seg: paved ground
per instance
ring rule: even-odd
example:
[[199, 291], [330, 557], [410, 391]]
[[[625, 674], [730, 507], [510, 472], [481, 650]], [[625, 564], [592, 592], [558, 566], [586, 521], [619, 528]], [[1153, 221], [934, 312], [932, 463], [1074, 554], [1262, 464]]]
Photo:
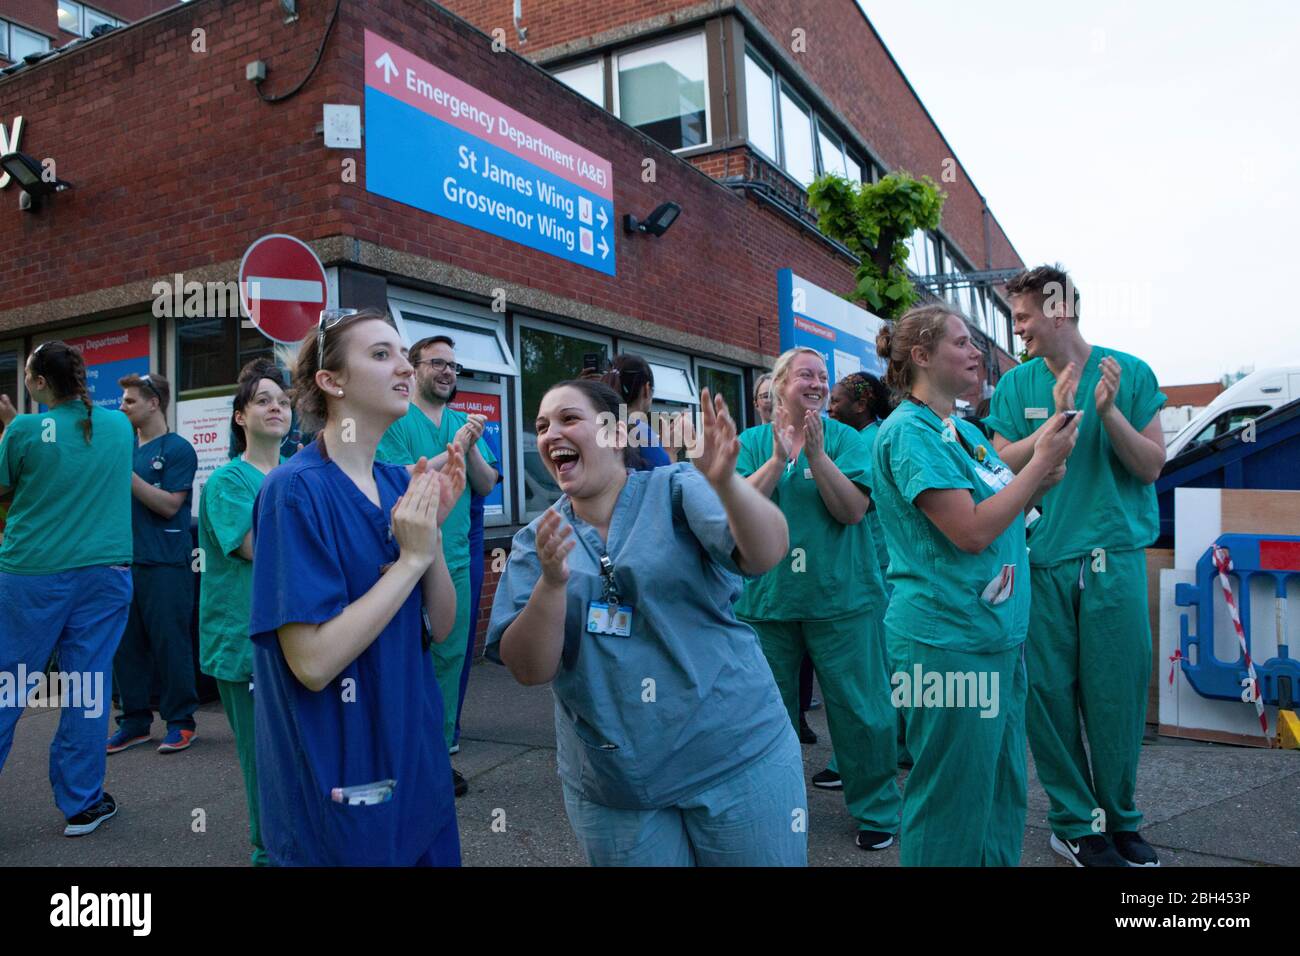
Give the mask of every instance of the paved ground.
[[[206, 704], [197, 715], [199, 735], [190, 751], [165, 757], [144, 746], [110, 757], [106, 785], [122, 805], [119, 815], [90, 837], [73, 840], [61, 836], [63, 821], [53, 803], [47, 779], [47, 752], [57, 721], [57, 710], [28, 710], [18, 725], [13, 749], [0, 781], [0, 865], [188, 866], [243, 865], [247, 863], [247, 834], [243, 790], [230, 731], [218, 703]], [[1145, 834], [1168, 866], [1300, 865], [1300, 752], [1265, 751], [1159, 739], [1144, 747], [1137, 798], [1147, 817]], [[552, 866], [584, 863], [565, 816], [556, 775], [551, 690], [519, 687], [502, 667], [481, 663], [473, 669], [463, 723], [467, 735], [454, 764], [469, 778], [472, 791], [458, 802], [464, 864], [474, 866]], [[853, 843], [854, 826], [838, 794], [810, 789], [810, 863], [821, 866], [895, 866], [898, 848], [874, 853], [858, 851]], [[1048, 849], [1047, 801], [1031, 770], [1028, 823], [1022, 865], [1068, 866]], [[808, 776], [822, 769], [830, 754], [823, 710], [808, 716], [821, 741], [803, 749]]]

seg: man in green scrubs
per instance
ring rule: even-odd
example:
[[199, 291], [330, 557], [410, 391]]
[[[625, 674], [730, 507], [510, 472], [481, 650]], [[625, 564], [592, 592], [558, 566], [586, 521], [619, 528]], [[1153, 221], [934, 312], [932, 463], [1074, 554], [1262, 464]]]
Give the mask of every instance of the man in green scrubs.
[[[1030, 688], [1027, 710], [1028, 734], [1039, 776], [1049, 796], [1053, 849], [1077, 865], [1159, 865], [1155, 852], [1137, 832], [1143, 817], [1135, 806], [1134, 791], [1145, 718], [1151, 651], [1144, 549], [1158, 537], [1157, 502], [1153, 484], [1166, 461], [1159, 412], [1166, 401], [1149, 366], [1131, 355], [1087, 343], [1079, 333], [1078, 295], [1067, 273], [1044, 265], [1008, 282], [1015, 328], [1031, 359], [1007, 373], [998, 383], [987, 420], [998, 454], [1017, 472], [1029, 460], [1036, 430], [1057, 411], [1080, 410], [1079, 435], [1062, 482], [1047, 493], [1029, 542], [1033, 594], [1027, 653]], [[1083, 746], [1080, 718], [1087, 729], [1088, 749]]]
[[[897, 717], [889, 699], [889, 680], [881, 621], [886, 601], [870, 526], [864, 520], [845, 525], [828, 512], [804, 449], [795, 460], [777, 463], [781, 473], [770, 495], [788, 519], [791, 554], [768, 573], [747, 583], [735, 612], [756, 630], [794, 727], [798, 726], [798, 675], [805, 650], [811, 658], [824, 696], [828, 723], [848, 811], [858, 821], [860, 849], [884, 849], [898, 832], [901, 798], [896, 779]], [[855, 430], [832, 419], [822, 419], [824, 456], [860, 490], [869, 494], [873, 479], [869, 451]], [[774, 457], [772, 423], [749, 428], [740, 435], [739, 473], [749, 479]]]
[[[456, 620], [450, 636], [441, 644], [433, 643], [430, 648], [444, 707], [444, 735], [449, 751], [453, 744], [461, 672], [465, 665], [471, 609], [469, 532], [470, 526], [470, 491], [486, 496], [500, 479], [494, 454], [482, 438], [485, 422], [484, 416], [465, 414], [449, 406], [457, 390], [457, 378], [462, 368], [455, 362], [454, 341], [447, 335], [435, 335], [416, 342], [409, 351], [409, 360], [415, 368], [416, 389], [406, 415], [390, 427], [379, 444], [376, 458], [391, 463], [409, 465], [424, 457], [438, 470], [446, 463], [446, 445], [455, 442], [466, 457], [467, 487], [442, 525], [443, 546], [448, 568], [457, 594]], [[468, 789], [459, 773], [453, 770], [458, 796]]]

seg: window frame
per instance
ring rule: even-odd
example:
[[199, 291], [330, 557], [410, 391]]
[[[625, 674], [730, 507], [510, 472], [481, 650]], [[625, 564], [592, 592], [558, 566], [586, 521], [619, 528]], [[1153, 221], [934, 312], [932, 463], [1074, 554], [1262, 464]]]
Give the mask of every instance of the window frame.
[[24, 34], [38, 40], [44, 44], [43, 50], [34, 52], [49, 52], [51, 48], [50, 38], [43, 34], [10, 21], [8, 25], [10, 35], [8, 41], [8, 52], [4, 55], [13, 63], [19, 63], [27, 54], [23, 54], [23, 58], [13, 56], [13, 50], [14, 44], [13, 40], [14, 34]]
[[825, 175], [829, 172], [833, 172], [837, 175], [847, 178], [847, 162], [844, 169], [838, 171], [826, 169], [822, 152], [822, 136], [830, 140], [832, 145], [837, 147], [842, 158], [847, 159], [848, 149], [842, 138], [831, 126], [823, 121], [820, 114], [814, 114], [815, 167], [820, 170], [819, 175]]
[[[84, 37], [88, 34], [85, 28], [86, 15], [86, 8], [77, 0], [56, 0], [56, 21], [60, 30], [78, 37]], [[70, 29], [64, 26], [58, 17], [64, 6], [77, 9], [77, 25], [75, 29]]]
[[440, 319], [448, 325], [453, 338], [455, 326], [492, 334], [505, 361], [501, 363], [460, 361], [464, 367], [473, 371], [502, 376], [517, 376], [521, 374], [507, 339], [504, 313], [497, 313], [484, 306], [406, 288], [390, 286], [387, 305], [404, 343], [409, 346], [414, 340], [408, 334], [406, 313], [432, 313], [429, 318]]
[[[786, 80], [781, 79], [777, 88], [778, 117], [778, 145], [781, 156], [779, 166], [787, 176], [806, 191], [809, 184], [817, 178], [818, 148], [816, 133], [815, 114], [811, 107]], [[781, 108], [783, 92], [808, 119], [809, 143], [812, 165], [812, 180], [805, 184], [789, 167], [786, 153], [785, 120], [784, 110]]]
[[782, 169], [779, 157], [781, 148], [778, 87], [779, 83], [779, 72], [749, 44], [746, 44], [745, 55], [747, 59], [752, 59], [756, 65], [768, 74], [768, 96], [772, 119], [773, 144], [775, 155], [769, 154], [755, 144], [749, 129], [749, 110], [748, 106], [750, 94], [748, 70], [745, 71], [746, 121], [746, 142], [756, 152]]
[[88, 22], [92, 14], [97, 17], [104, 23], [114, 27], [118, 27], [122, 26], [124, 21], [113, 15], [106, 13], [101, 10], [82, 4], [84, 13], [83, 18], [83, 22], [85, 30], [84, 36], [90, 37], [92, 30], [101, 25], [99, 23], [92, 25]]
[[634, 45], [614, 51], [611, 55], [611, 71], [612, 113], [628, 125], [632, 126], [623, 116], [621, 110], [620, 77], [620, 62], [624, 56], [663, 46], [693, 37], [698, 41], [703, 72], [704, 94], [704, 125], [705, 141], [688, 145], [669, 150], [675, 154], [690, 150], [695, 150], [714, 145], [712, 130], [713, 121], [709, 81], [709, 62], [707, 38], [704, 29], [695, 29], [659, 37], [644, 43]]
[[753, 399], [747, 398], [747, 383], [744, 369], [740, 367], [710, 359], [697, 356], [692, 356], [694, 368], [694, 381], [697, 388], [697, 393], [704, 387], [700, 383], [699, 369], [704, 368], [738, 377], [740, 381], [740, 390], [741, 408], [728, 408], [739, 431], [743, 431], [748, 426], [749, 414]]
[[698, 411], [699, 405], [699, 385], [694, 374], [691, 354], [664, 349], [637, 341], [621, 338], [616, 340], [617, 350], [614, 355], [635, 354], [654, 364], [678, 369], [684, 372], [693, 394], [688, 401], [677, 397], [664, 399], [659, 396], [657, 387], [654, 402], [665, 402], [677, 405], [687, 405]]

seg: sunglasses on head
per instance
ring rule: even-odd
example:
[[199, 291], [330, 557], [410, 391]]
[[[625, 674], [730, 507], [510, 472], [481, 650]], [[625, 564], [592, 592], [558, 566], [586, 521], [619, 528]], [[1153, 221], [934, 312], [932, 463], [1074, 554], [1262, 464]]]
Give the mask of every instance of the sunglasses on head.
[[341, 309], [322, 310], [319, 318], [317, 334], [317, 366], [319, 370], [323, 365], [323, 353], [326, 332], [344, 319], [358, 313], [358, 309], [349, 308]]
[[158, 400], [162, 404], [162, 398], [161, 394], [153, 382], [149, 373], [138, 376], [140, 382], [148, 388]]

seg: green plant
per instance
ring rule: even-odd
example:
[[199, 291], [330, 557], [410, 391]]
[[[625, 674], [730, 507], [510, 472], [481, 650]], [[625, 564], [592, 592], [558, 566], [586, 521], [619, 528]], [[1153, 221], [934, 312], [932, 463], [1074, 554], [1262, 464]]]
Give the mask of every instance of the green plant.
[[928, 230], [938, 227], [946, 195], [928, 175], [918, 179], [902, 171], [888, 174], [877, 183], [853, 183], [841, 176], [827, 174], [815, 180], [808, 189], [809, 204], [819, 215], [819, 227], [824, 234], [841, 242], [859, 258], [854, 291], [847, 298], [865, 303], [875, 313], [892, 320], [904, 313], [919, 297], [907, 273], [908, 251], [906, 242], [917, 229]]

